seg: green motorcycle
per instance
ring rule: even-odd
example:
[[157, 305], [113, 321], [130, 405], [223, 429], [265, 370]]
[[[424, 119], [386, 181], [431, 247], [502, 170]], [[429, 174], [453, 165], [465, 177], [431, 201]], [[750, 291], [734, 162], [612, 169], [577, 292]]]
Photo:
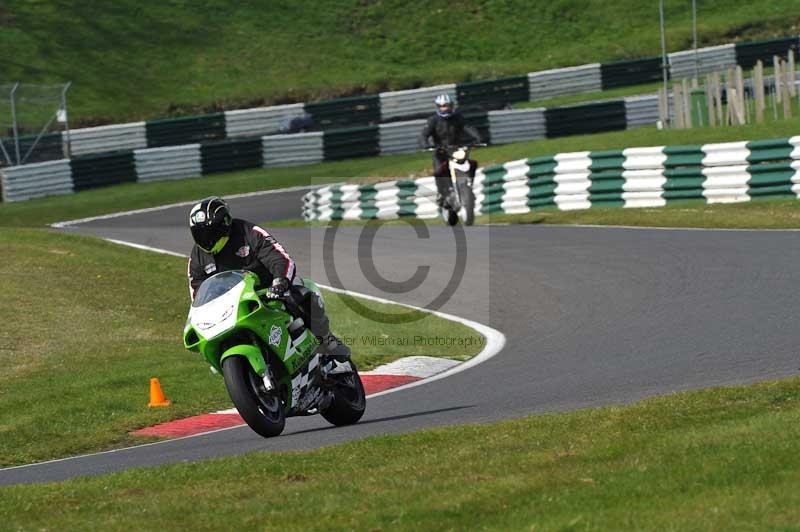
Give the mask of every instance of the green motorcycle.
[[[184, 344], [187, 349], [201, 353], [211, 366], [213, 372], [222, 374], [229, 394], [240, 415], [253, 430], [264, 437], [277, 436], [284, 430], [286, 417], [320, 414], [333, 425], [355, 424], [363, 415], [366, 406], [365, 391], [354, 363], [330, 360], [320, 354], [320, 342], [305, 326], [302, 318], [294, 317], [287, 309], [288, 301], [262, 299], [266, 290], [256, 291], [260, 279], [250, 271], [225, 271], [210, 277], [201, 285], [191, 306], [184, 332]], [[319, 294], [319, 288], [312, 280], [303, 279], [303, 286]]]

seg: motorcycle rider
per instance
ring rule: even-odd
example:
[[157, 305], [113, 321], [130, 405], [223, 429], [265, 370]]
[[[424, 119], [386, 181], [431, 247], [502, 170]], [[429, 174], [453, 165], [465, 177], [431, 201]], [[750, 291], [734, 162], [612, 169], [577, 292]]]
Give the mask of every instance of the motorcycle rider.
[[437, 108], [436, 113], [429, 117], [418, 138], [418, 144], [423, 148], [437, 147], [433, 152], [433, 167], [437, 188], [437, 205], [441, 207], [443, 203], [443, 199], [448, 193], [451, 186], [448, 168], [448, 155], [447, 148], [467, 144], [477, 144], [481, 142], [480, 135], [476, 128], [466, 124], [463, 114], [456, 110], [451, 97], [444, 93], [437, 96], [434, 101]]
[[299, 314], [310, 330], [321, 342], [323, 355], [342, 361], [349, 359], [350, 350], [331, 333], [322, 298], [302, 285], [302, 280], [297, 276], [295, 263], [283, 247], [271, 234], [260, 227], [244, 220], [232, 217], [227, 203], [221, 197], [213, 196], [202, 200], [191, 208], [189, 215], [189, 224], [194, 243], [189, 259], [188, 270], [190, 296], [193, 302], [197, 290], [205, 279], [217, 273], [232, 270], [246, 270], [254, 272], [258, 276], [261, 286], [269, 287], [264, 297], [269, 300], [283, 300], [292, 314]]

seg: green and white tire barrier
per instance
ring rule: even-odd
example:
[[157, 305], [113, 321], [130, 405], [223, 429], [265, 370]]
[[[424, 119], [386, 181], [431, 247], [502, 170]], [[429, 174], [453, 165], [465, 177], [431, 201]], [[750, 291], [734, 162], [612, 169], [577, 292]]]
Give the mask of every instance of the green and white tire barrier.
[[[708, 203], [729, 203], [749, 201], [752, 197], [781, 196], [800, 198], [800, 135], [786, 139], [734, 142], [717, 144], [650, 147], [603, 151], [566, 153], [520, 160], [479, 169], [475, 179], [476, 210], [478, 214], [521, 214], [542, 208], [565, 210], [587, 209], [595, 206], [632, 208], [643, 207], [661, 207], [674, 200], [703, 199]], [[333, 185], [316, 190], [304, 196], [303, 217], [308, 220], [389, 219], [405, 216], [428, 218], [437, 216], [434, 180], [429, 178], [393, 181], [371, 185]]]
[[415, 180], [399, 180], [379, 183], [372, 185], [336, 185], [319, 188], [305, 195], [303, 199], [303, 216], [305, 220], [321, 220], [393, 219], [405, 216], [411, 216], [419, 218], [432, 218], [439, 214], [435, 203], [436, 187], [432, 176]]

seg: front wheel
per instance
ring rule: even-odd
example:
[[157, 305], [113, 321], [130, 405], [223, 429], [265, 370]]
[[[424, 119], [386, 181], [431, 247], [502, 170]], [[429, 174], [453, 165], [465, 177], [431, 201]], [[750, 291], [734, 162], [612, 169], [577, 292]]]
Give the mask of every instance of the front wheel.
[[324, 410], [319, 413], [329, 422], [337, 426], [353, 424], [360, 420], [365, 411], [366, 405], [366, 397], [364, 388], [357, 370], [350, 373], [339, 376], [333, 386], [333, 399], [330, 405]]
[[262, 378], [254, 372], [247, 359], [241, 356], [230, 356], [223, 361], [223, 370], [224, 380], [230, 396], [239, 413], [247, 424], [257, 433], [265, 437], [277, 436], [283, 431], [285, 423], [285, 414], [282, 401], [274, 391], [269, 392], [265, 389]]
[[443, 220], [447, 225], [452, 226], [456, 225], [458, 221], [458, 214], [447, 207], [441, 207], [441, 215]]
[[471, 187], [466, 184], [459, 185], [462, 208], [459, 212], [459, 216], [465, 225], [470, 226], [474, 224], [474, 208], [475, 198]]

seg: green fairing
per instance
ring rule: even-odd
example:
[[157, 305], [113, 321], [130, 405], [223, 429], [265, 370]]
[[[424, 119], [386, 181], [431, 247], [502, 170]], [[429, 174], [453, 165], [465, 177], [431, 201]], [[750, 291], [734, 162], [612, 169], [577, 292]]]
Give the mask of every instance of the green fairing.
[[[187, 349], [201, 353], [211, 366], [219, 373], [223, 374], [222, 361], [231, 356], [244, 356], [258, 375], [264, 377], [268, 361], [281, 363], [285, 371], [278, 371], [273, 366], [273, 374], [282, 373], [280, 383], [285, 384], [289, 391], [286, 401], [287, 410], [291, 408], [291, 379], [313, 356], [319, 343], [312, 334], [305, 332], [293, 342], [287, 328], [293, 319], [280, 301], [271, 301], [264, 303], [255, 289], [258, 283], [258, 277], [251, 272], [245, 272], [244, 284], [239, 301], [236, 320], [233, 326], [209, 339], [204, 338], [201, 330], [194, 327], [188, 319], [184, 333], [184, 344]], [[313, 281], [304, 280], [305, 286], [319, 294], [319, 289]], [[259, 342], [253, 342], [253, 335], [258, 338]], [[268, 358], [266, 350], [274, 355]]]
[[246, 357], [257, 374], [263, 376], [266, 369], [266, 363], [260, 349], [251, 345], [240, 344], [232, 347], [225, 351], [221, 356], [219, 361], [221, 366], [227, 357], [240, 355]]

